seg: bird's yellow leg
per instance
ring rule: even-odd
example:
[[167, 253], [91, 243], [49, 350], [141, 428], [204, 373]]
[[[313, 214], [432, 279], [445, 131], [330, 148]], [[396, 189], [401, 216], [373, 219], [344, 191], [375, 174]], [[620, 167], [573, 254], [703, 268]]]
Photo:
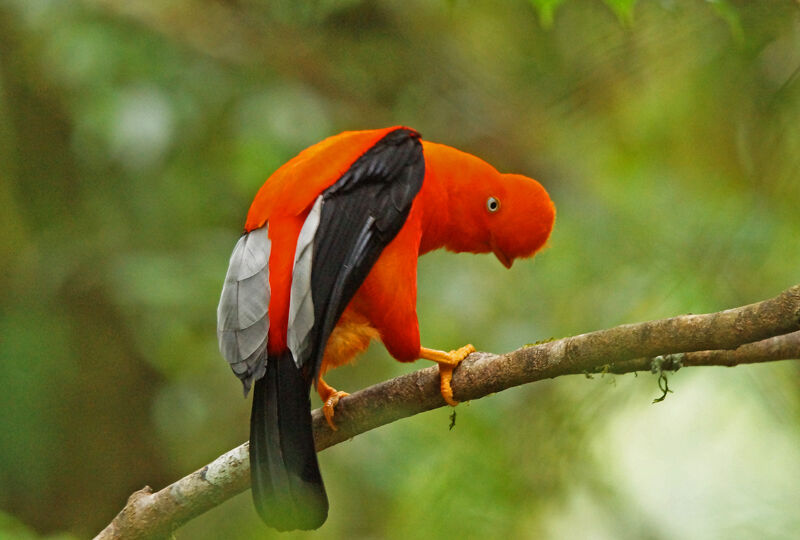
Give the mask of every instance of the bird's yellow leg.
[[433, 361], [437, 363], [439, 367], [440, 377], [440, 391], [445, 401], [451, 406], [456, 406], [459, 402], [454, 400], [451, 385], [452, 375], [455, 368], [470, 354], [476, 351], [473, 345], [469, 344], [458, 349], [447, 352], [423, 347], [420, 348], [420, 358]]
[[317, 383], [317, 391], [323, 403], [323, 413], [327, 422], [333, 431], [339, 431], [333, 420], [335, 407], [338, 403], [340, 398], [350, 395], [347, 392], [339, 391], [328, 385], [320, 376]]

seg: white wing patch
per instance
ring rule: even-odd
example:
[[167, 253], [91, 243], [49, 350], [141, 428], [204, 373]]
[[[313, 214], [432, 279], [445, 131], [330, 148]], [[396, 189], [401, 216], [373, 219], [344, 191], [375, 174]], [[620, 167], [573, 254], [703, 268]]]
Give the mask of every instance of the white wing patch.
[[287, 344], [298, 367], [305, 364], [309, 350], [308, 335], [315, 322], [311, 285], [311, 275], [313, 255], [313, 242], [319, 223], [323, 198], [320, 194], [310, 211], [302, 227], [297, 240], [290, 295], [289, 315], [287, 337]]
[[217, 332], [220, 351], [229, 363], [233, 371], [243, 381], [245, 396], [253, 382], [265, 374], [267, 355], [267, 342], [269, 326], [268, 309], [270, 299], [269, 272], [268, 266], [271, 244], [268, 235], [268, 225], [242, 235], [232, 253], [218, 308]]

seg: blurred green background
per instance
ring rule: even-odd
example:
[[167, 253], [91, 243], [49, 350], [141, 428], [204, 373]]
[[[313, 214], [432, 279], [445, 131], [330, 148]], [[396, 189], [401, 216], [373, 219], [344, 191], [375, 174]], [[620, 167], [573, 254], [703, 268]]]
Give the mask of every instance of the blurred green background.
[[[247, 439], [249, 404], [216, 347], [216, 304], [229, 257], [254, 193], [272, 171], [306, 146], [338, 131], [406, 124], [432, 139], [475, 153], [501, 169], [539, 178], [556, 202], [559, 217], [547, 251], [506, 271], [492, 257], [435, 253], [420, 259], [419, 312], [424, 344], [445, 349], [471, 342], [484, 351], [505, 352], [530, 342], [681, 313], [715, 311], [771, 297], [800, 280], [800, 8], [796, 1], [474, 0], [312, 1], [205, 0], [153, 2], [110, 0], [2, 0], [0, 15], [0, 538], [88, 537], [106, 525], [133, 491], [147, 484], [159, 489]], [[590, 538], [594, 539], [791, 538], [800, 530], [800, 365], [790, 361], [757, 366], [687, 369], [669, 377], [674, 394], [652, 406], [659, 393], [654, 375], [570, 377], [530, 385], [459, 406], [456, 428], [448, 432], [450, 410], [442, 409], [378, 429], [320, 454], [332, 504], [329, 522], [319, 531], [285, 538]], [[264, 538], [273, 535], [258, 520], [246, 492], [180, 529], [176, 538]], [[330, 384], [351, 391], [425, 365], [400, 365], [376, 345], [355, 365], [330, 374]]]

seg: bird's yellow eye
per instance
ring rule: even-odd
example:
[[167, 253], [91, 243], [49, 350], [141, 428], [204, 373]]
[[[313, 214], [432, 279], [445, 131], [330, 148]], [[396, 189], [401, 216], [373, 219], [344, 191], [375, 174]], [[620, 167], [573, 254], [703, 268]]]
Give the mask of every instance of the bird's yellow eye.
[[498, 211], [500, 207], [500, 202], [497, 198], [490, 196], [487, 200], [486, 206], [488, 211], [491, 213], [494, 213]]

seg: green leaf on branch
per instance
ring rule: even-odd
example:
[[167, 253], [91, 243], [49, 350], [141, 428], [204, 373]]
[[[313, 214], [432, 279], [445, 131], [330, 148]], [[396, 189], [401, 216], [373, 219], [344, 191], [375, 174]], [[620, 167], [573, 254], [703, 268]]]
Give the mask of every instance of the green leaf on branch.
[[725, 0], [708, 0], [717, 16], [726, 22], [733, 37], [738, 43], [742, 43], [744, 40], [744, 32], [739, 14], [735, 7]]
[[565, 1], [563, 0], [530, 0], [531, 4], [538, 13], [540, 23], [543, 28], [549, 28], [552, 26], [556, 9]]
[[614, 12], [620, 22], [627, 25], [631, 24], [633, 21], [633, 10], [636, 0], [603, 0], [606, 5]]

